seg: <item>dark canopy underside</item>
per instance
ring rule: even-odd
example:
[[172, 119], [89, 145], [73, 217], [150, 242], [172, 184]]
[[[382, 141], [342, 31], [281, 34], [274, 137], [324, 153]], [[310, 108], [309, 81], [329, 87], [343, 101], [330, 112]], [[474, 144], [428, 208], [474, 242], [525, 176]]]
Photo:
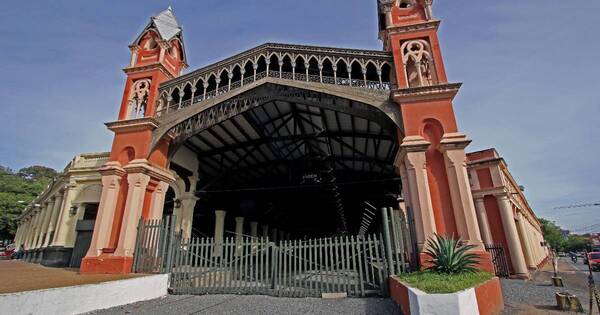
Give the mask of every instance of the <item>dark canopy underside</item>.
[[[393, 167], [393, 161], [398, 148], [396, 127], [386, 115], [371, 106], [345, 99], [339, 98], [336, 103], [337, 110], [310, 102], [305, 103], [283, 99], [273, 100], [235, 116], [197, 134], [185, 141], [183, 145], [198, 154], [200, 178], [196, 193], [200, 198], [194, 215], [203, 218], [193, 225], [209, 234], [212, 227], [212, 211], [219, 209], [228, 211], [228, 220], [233, 220], [233, 216], [244, 216], [247, 221], [257, 221], [290, 232], [296, 236], [311, 235], [326, 235], [343, 232], [353, 233], [358, 230], [366, 202], [377, 206], [392, 205], [400, 189], [400, 183]], [[355, 113], [370, 113], [361, 117]]]

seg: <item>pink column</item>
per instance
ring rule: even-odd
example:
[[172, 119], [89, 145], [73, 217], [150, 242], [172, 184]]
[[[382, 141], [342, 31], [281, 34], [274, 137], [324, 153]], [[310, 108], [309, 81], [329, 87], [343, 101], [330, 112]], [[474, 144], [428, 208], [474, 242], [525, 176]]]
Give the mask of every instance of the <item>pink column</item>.
[[103, 249], [108, 247], [109, 243], [118, 196], [120, 190], [122, 177], [125, 175], [125, 171], [118, 162], [109, 162], [99, 171], [102, 175], [102, 185], [103, 187], [93, 234], [90, 246], [86, 256], [95, 257], [101, 255]]
[[430, 144], [421, 137], [408, 137], [404, 139], [395, 162], [400, 168], [404, 167], [407, 181], [405, 184], [409, 205], [413, 214], [415, 223], [416, 239], [419, 251], [422, 251], [428, 239], [436, 232], [436, 228], [428, 181], [428, 178], [425, 161], [426, 161], [425, 152]]

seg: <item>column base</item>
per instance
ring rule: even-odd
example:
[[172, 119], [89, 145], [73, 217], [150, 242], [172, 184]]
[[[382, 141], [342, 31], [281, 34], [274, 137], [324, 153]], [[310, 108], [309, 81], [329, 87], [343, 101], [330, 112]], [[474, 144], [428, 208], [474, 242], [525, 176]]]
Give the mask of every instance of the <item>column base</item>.
[[52, 246], [44, 249], [43, 257], [41, 261], [41, 264], [48, 267], [67, 267], [69, 266], [73, 250], [73, 248], [67, 248], [60, 246]]
[[[488, 252], [484, 251], [470, 251], [470, 253], [474, 253], [479, 256], [479, 260], [475, 267], [480, 270], [489, 272], [493, 274], [495, 273], [494, 268], [492, 261], [491, 256]], [[431, 258], [428, 254], [424, 253], [419, 253], [419, 265], [421, 270], [425, 270], [432, 265], [429, 261]]]
[[40, 264], [42, 260], [43, 253], [43, 249], [41, 248], [37, 248], [39, 249], [35, 249], [35, 253], [33, 263]]
[[86, 257], [82, 259], [80, 270], [80, 274], [125, 274], [132, 273], [133, 257], [131, 256], [125, 256], [102, 255], [95, 257]]

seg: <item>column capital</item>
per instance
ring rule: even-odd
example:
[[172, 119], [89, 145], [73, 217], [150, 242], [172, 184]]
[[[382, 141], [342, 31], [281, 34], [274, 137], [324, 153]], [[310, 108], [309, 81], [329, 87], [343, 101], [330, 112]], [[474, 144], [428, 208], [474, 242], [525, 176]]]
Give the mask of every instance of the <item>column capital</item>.
[[159, 180], [166, 182], [170, 184], [175, 183], [175, 178], [171, 171], [151, 165], [148, 160], [144, 159], [135, 159], [125, 166], [123, 168], [128, 174], [139, 173], [147, 175]]
[[117, 176], [121, 177], [126, 174], [126, 172], [122, 167], [120, 163], [116, 161], [110, 161], [106, 163], [97, 171], [104, 177], [105, 176]]
[[456, 132], [457, 133], [445, 133], [442, 138], [440, 142], [439, 148], [442, 153], [446, 151], [455, 150], [463, 150], [473, 141], [469, 139], [464, 134]]
[[217, 218], [224, 218], [226, 214], [226, 211], [224, 210], [215, 210], [215, 214]]
[[240, 223], [241, 221], [243, 224], [244, 218], [245, 217], [235, 217], [235, 219], [236, 223]]

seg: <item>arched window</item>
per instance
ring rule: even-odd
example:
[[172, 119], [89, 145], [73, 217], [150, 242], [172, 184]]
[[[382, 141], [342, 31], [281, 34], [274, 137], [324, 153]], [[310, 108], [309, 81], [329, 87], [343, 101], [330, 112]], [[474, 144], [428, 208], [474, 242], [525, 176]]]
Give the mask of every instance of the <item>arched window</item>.
[[347, 63], [342, 59], [339, 59], [337, 63], [337, 74], [338, 84], [349, 85], [349, 79], [348, 81], [349, 75]]
[[402, 44], [401, 49], [403, 56], [403, 61], [405, 68], [406, 75], [409, 87], [430, 86], [437, 83], [437, 77], [429, 43], [421, 39], [408, 41]]
[[369, 62], [367, 63], [366, 72], [366, 79], [369, 81], [373, 81], [377, 82], [379, 81], [379, 77], [376, 66], [371, 62]]
[[254, 73], [254, 67], [253, 69], [254, 63], [253, 65], [252, 61], [247, 61], [244, 67], [245, 72], [244, 75], [245, 78], [253, 77]]
[[351, 71], [351, 78], [354, 79], [359, 80], [363, 80], [363, 75], [362, 68], [361, 64], [358, 61], [354, 60], [356, 61], [352, 62]]
[[303, 78], [303, 77], [306, 73], [306, 67], [305, 63], [306, 63], [305, 59], [301, 56], [299, 56], [296, 58], [296, 62], [295, 69], [296, 77], [295, 79]]
[[327, 58], [326, 57], [323, 61], [323, 66], [322, 73], [324, 77], [334, 77], [334, 71], [332, 62]]
[[293, 72], [293, 68], [292, 64], [291, 59], [288, 55], [285, 55], [283, 59], [282, 73], [283, 72], [291, 73]]
[[241, 79], [241, 69], [239, 65], [238, 65], [236, 66], [235, 66], [232, 73], [233, 73], [233, 75], [231, 80], [232, 84], [240, 81]]
[[320, 75], [319, 66], [319, 64], [316, 58], [315, 57], [311, 57], [309, 61], [309, 75], [313, 75], [318, 76]]
[[229, 82], [228, 72], [227, 70], [223, 70], [220, 74], [219, 79], [220, 77], [220, 81], [218, 85], [218, 88], [227, 87], [227, 86]]
[[131, 119], [144, 117], [148, 100], [149, 93], [150, 89], [151, 81], [150, 79], [142, 79], [134, 82], [134, 83], [131, 89], [128, 101], [127, 117]]
[[[276, 54], [272, 54], [270, 57], [269, 71], [271, 72], [272, 71], [279, 72], [279, 59], [277, 55]], [[270, 73], [269, 76], [271, 75]], [[277, 75], [278, 77], [278, 74]]]
[[260, 56], [257, 63], [258, 67], [257, 70], [257, 74], [260, 73], [264, 72], [267, 70], [266, 59], [264, 56]]
[[190, 100], [192, 96], [192, 86], [191, 84], [187, 84], [184, 89], [184, 94], [182, 99], [182, 103], [183, 102]]

